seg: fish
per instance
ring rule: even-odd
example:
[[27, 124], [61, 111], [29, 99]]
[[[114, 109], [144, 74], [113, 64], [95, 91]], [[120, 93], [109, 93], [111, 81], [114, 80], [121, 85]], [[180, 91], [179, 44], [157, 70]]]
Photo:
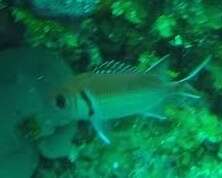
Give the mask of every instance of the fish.
[[[110, 139], [107, 137], [103, 128], [103, 123], [111, 120], [124, 118], [135, 115], [142, 115], [148, 117], [153, 117], [162, 120], [167, 118], [160, 111], [169, 102], [177, 100], [181, 101], [183, 98], [196, 99], [200, 99], [200, 96], [196, 94], [195, 90], [188, 83], [188, 81], [195, 77], [208, 63], [211, 59], [210, 55], [186, 77], [177, 81], [172, 81], [165, 77], [167, 68], [165, 63], [168, 59], [170, 55], [166, 55], [159, 60], [144, 71], [141, 71], [136, 67], [119, 62], [113, 61], [108, 61], [98, 66], [92, 71], [79, 74], [73, 77], [73, 79], [57, 93], [55, 94], [54, 98], [56, 105], [62, 109], [70, 108], [73, 112], [73, 116], [77, 120], [84, 120], [91, 121], [99, 137], [107, 144], [111, 143]], [[160, 67], [161, 63], [164, 67]]]

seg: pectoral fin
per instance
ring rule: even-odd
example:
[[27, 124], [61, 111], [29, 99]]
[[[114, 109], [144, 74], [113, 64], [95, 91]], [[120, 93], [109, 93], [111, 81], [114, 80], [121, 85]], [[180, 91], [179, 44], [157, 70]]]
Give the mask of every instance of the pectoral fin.
[[91, 118], [92, 123], [94, 128], [95, 128], [96, 132], [101, 140], [106, 144], [111, 144], [111, 142], [109, 138], [108, 139], [107, 134], [105, 134], [104, 126], [102, 125], [105, 124], [101, 122], [101, 118]]
[[85, 101], [86, 99], [89, 107], [89, 116], [88, 116], [99, 137], [105, 144], [111, 144], [111, 142], [107, 136], [106, 137], [104, 126], [103, 116], [101, 111], [100, 110], [98, 103], [96, 102], [96, 98], [88, 90], [84, 90], [83, 92], [82, 90], [82, 95], [84, 95]]

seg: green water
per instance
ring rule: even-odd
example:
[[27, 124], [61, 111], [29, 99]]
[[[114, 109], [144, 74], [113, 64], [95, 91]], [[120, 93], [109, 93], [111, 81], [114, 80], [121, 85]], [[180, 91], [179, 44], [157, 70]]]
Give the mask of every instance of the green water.
[[[0, 0], [0, 155], [0, 178], [222, 178], [222, 22], [222, 3], [217, 0], [188, 1], [182, 0], [109, 0], [105, 1], [85, 0], [62, 1], [58, 0], [38, 0], [32, 1]], [[156, 79], [153, 85], [162, 103], [149, 110], [154, 112], [152, 116], [144, 111], [153, 101], [142, 102], [141, 113], [137, 113], [124, 118], [117, 118], [107, 121], [102, 117], [103, 105], [99, 102], [96, 94], [86, 87], [76, 95], [77, 85], [76, 79], [80, 74], [91, 71], [96, 67], [102, 72], [108, 73], [107, 68], [114, 74], [124, 70], [126, 75], [136, 72], [129, 72], [127, 65], [134, 67], [140, 75], [166, 55], [170, 55], [164, 63], [156, 66], [154, 72], [152, 70], [144, 75], [151, 75]], [[186, 91], [192, 91], [201, 98], [194, 101], [190, 98], [173, 97], [165, 102], [162, 92], [168, 85], [161, 85], [157, 81], [168, 83], [181, 80], [190, 74], [208, 57], [212, 59], [186, 84]], [[101, 83], [99, 91], [106, 87], [104, 98], [111, 92], [105, 83]], [[133, 98], [121, 105], [127, 111], [126, 105], [130, 102], [135, 103]], [[118, 114], [119, 110], [111, 108], [106, 109]], [[120, 63], [114, 64], [106, 64], [113, 60]], [[164, 120], [158, 119], [157, 115], [164, 116]], [[141, 85], [136, 80], [134, 86]], [[135, 88], [130, 84], [127, 88]], [[104, 136], [111, 142], [106, 142]], [[85, 86], [85, 82], [79, 83]]]

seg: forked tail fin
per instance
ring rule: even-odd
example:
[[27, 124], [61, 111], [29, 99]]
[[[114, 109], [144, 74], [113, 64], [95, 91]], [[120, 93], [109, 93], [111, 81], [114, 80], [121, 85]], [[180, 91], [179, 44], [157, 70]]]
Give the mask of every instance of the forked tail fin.
[[[190, 102], [197, 104], [202, 104], [199, 99], [202, 98], [201, 95], [201, 93], [199, 92], [190, 85], [187, 81], [192, 80], [204, 67], [208, 64], [212, 57], [210, 54], [201, 64], [186, 77], [178, 81], [174, 81], [172, 84], [174, 85], [174, 90], [176, 90], [175, 94], [175, 98], [177, 102], [181, 105], [186, 104]], [[179, 101], [178, 100], [178, 96], [180, 97]], [[198, 100], [198, 103], [194, 102]]]
[[200, 93], [189, 84], [188, 83], [184, 83], [177, 86], [179, 87], [177, 87], [178, 91], [177, 94], [183, 97], [188, 98], [195, 99], [199, 99], [201, 98]]
[[179, 84], [190, 80], [194, 78], [203, 68], [207, 65], [212, 58], [212, 55], [209, 55], [200, 65], [187, 76], [184, 78], [178, 81], [173, 82], [176, 84]]

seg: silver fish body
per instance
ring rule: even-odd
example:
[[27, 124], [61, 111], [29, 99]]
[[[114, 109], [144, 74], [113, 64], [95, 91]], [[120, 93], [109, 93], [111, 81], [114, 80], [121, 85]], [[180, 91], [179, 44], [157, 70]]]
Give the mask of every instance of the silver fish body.
[[62, 89], [57, 95], [63, 98], [62, 100], [73, 112], [73, 116], [78, 120], [90, 120], [93, 124], [100, 138], [107, 143], [111, 143], [106, 136], [101, 125], [102, 122], [134, 115], [142, 115], [154, 117], [160, 119], [167, 119], [161, 111], [163, 111], [166, 104], [179, 101], [179, 102], [186, 98], [199, 99], [200, 97], [194, 92], [195, 90], [186, 82], [192, 78], [207, 64], [211, 57], [208, 57], [204, 62], [199, 65], [190, 75], [178, 81], [171, 81], [161, 76], [163, 74], [150, 71], [151, 69], [156, 68], [157, 63], [144, 72], [140, 72], [128, 66], [121, 65], [121, 69], [114, 63], [110, 62], [99, 67], [98, 66], [99, 71], [90, 72], [81, 74], [73, 78], [73, 80]]
[[86, 73], [80, 75], [73, 80], [73, 87], [66, 88], [65, 93], [68, 100], [75, 101], [75, 110], [77, 110], [79, 119], [83, 119], [85, 120], [90, 119], [91, 116], [98, 117], [105, 121], [106, 120], [115, 119], [137, 114], [143, 114], [155, 112], [157, 107], [161, 107], [163, 103], [166, 99], [170, 98], [170, 95], [175, 94], [178, 87], [172, 83], [163, 81], [158, 78], [158, 77], [146, 74], [139, 74], [135, 73], [131, 74], [102, 74]]

